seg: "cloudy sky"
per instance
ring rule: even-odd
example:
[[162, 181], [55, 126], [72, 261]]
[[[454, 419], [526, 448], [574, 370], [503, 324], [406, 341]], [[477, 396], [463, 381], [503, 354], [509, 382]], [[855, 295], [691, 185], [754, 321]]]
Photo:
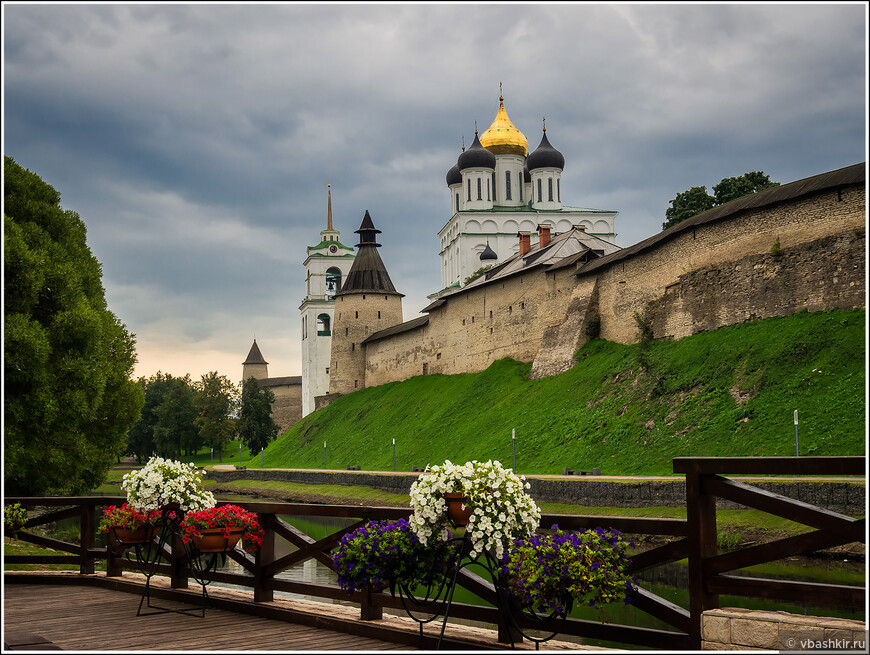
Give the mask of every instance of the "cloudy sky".
[[449, 218], [450, 200], [443, 176], [473, 137], [475, 120], [483, 132], [496, 115], [501, 81], [509, 116], [535, 149], [546, 116], [549, 140], [566, 158], [561, 188], [566, 205], [617, 210], [617, 244], [626, 247], [659, 231], [669, 202], [678, 192], [758, 169], [785, 183], [866, 160], [867, 7], [865, 3], [805, 5], [515, 4], [488, 5], [120, 4], [111, 5], [4, 4], [3, 152], [60, 190], [64, 207], [78, 212], [88, 227], [88, 243], [101, 263], [109, 306], [137, 337], [137, 375], [219, 372], [236, 381], [254, 335], [275, 376], [301, 374], [299, 305], [303, 297], [305, 245], [315, 245], [326, 222], [326, 183], [332, 183], [335, 224], [349, 246], [366, 209], [383, 232], [381, 255], [404, 301], [405, 321], [414, 318], [440, 284], [437, 232]]

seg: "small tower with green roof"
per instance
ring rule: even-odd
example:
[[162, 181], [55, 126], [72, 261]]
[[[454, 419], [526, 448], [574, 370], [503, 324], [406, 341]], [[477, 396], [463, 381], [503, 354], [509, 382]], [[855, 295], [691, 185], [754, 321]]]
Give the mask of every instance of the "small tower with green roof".
[[300, 307], [302, 321], [302, 416], [306, 415], [315, 410], [315, 397], [329, 393], [330, 366], [335, 300], [335, 296], [341, 289], [355, 259], [354, 249], [340, 243], [340, 232], [333, 227], [331, 195], [331, 185], [328, 186], [327, 228], [320, 232], [321, 240], [317, 245], [308, 247], [304, 265], [306, 273], [306, 292]]

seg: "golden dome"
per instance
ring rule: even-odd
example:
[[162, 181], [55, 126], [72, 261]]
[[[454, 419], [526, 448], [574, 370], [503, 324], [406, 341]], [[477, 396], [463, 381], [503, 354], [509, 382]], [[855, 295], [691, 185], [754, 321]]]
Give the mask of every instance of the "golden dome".
[[503, 98], [500, 94], [500, 106], [496, 117], [491, 125], [480, 137], [480, 142], [483, 147], [495, 154], [513, 154], [524, 156], [528, 155], [528, 143], [526, 137], [511, 122], [504, 108]]

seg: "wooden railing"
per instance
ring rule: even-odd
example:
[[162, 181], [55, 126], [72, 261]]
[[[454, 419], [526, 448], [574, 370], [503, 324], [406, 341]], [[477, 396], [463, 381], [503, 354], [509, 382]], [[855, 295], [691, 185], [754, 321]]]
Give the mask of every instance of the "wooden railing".
[[[720, 594], [726, 594], [814, 604], [824, 606], [864, 607], [866, 587], [786, 581], [723, 574], [730, 571], [854, 542], [865, 543], [865, 518], [854, 518], [805, 503], [723, 476], [728, 475], [865, 476], [866, 457], [765, 457], [725, 458], [701, 457], [697, 458], [674, 458], [674, 473], [685, 474], [689, 533], [689, 564], [690, 633], [693, 643], [700, 645], [701, 617], [704, 610], [718, 608]], [[814, 531], [722, 554], [718, 554], [716, 522], [716, 498], [728, 500], [812, 527]]]
[[[676, 458], [674, 472], [686, 474], [688, 519], [667, 519], [546, 514], [540, 526], [576, 530], [600, 527], [629, 534], [666, 536], [675, 539], [632, 556], [632, 574], [689, 558], [689, 608], [681, 607], [640, 586], [631, 596], [631, 605], [672, 627], [666, 630], [569, 618], [562, 627], [561, 634], [669, 650], [699, 648], [701, 612], [717, 607], [719, 593], [807, 601], [819, 604], [863, 606], [864, 587], [789, 582], [721, 575], [728, 571], [854, 541], [864, 542], [864, 521], [831, 512], [721, 477], [721, 473], [831, 475], [864, 475], [864, 458]], [[379, 619], [384, 608], [402, 609], [401, 601], [388, 593], [355, 592], [351, 597], [336, 584], [296, 581], [279, 578], [279, 573], [313, 559], [333, 570], [332, 553], [343, 536], [370, 520], [408, 518], [411, 510], [399, 508], [232, 501], [259, 515], [265, 534], [263, 545], [254, 556], [236, 549], [230, 555], [248, 574], [215, 572], [214, 581], [253, 589], [254, 604], [273, 600], [275, 591], [358, 602], [362, 619]], [[124, 497], [93, 497], [6, 497], [5, 504], [19, 502], [26, 507], [53, 508], [30, 519], [18, 539], [70, 554], [52, 555], [4, 556], [4, 563], [77, 564], [82, 574], [94, 573], [96, 559], [105, 560], [107, 577], [122, 576], [124, 570], [138, 570], [136, 563], [116, 554], [111, 547], [94, 547], [98, 508], [124, 502]], [[715, 506], [717, 495], [815, 527], [814, 532], [721, 555], [717, 554]], [[491, 582], [463, 568], [459, 584], [493, 606], [453, 603], [451, 617], [497, 625], [501, 643], [509, 641], [509, 628], [496, 606], [496, 592]], [[281, 515], [351, 518], [358, 521], [318, 540], [282, 520]], [[181, 542], [168, 545], [157, 573], [168, 576], [172, 589], [187, 589], [190, 574]], [[29, 528], [72, 517], [80, 518], [80, 545], [32, 533]], [[296, 548], [292, 553], [276, 559], [276, 540], [281, 538]], [[522, 628], [535, 628], [519, 619]]]

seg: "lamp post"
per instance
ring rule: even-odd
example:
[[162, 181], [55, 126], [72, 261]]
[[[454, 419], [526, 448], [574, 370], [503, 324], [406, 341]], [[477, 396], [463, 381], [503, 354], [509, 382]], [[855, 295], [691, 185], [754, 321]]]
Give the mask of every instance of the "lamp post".
[[240, 438], [239, 445], [239, 465], [241, 465], [242, 461], [242, 442]]
[[264, 468], [264, 450], [265, 449], [261, 448], [261, 468]]
[[799, 443], [798, 420], [798, 411], [797, 408], [794, 412], [794, 418], [795, 438], [796, 456], [799, 456]]
[[395, 438], [392, 439], [393, 457], [393, 470], [395, 473], [396, 467], [396, 461], [395, 446], [395, 442], [396, 444]]
[[516, 440], [515, 433], [515, 429], [512, 429], [512, 440], [513, 462], [513, 471], [516, 475], [517, 470], [516, 469], [516, 457], [515, 438]]
[[326, 441], [324, 441], [323, 444], [323, 468], [325, 468], [326, 464]]
[[211, 464], [213, 465], [213, 455], [214, 449], [212, 446], [211, 450], [210, 457]]

